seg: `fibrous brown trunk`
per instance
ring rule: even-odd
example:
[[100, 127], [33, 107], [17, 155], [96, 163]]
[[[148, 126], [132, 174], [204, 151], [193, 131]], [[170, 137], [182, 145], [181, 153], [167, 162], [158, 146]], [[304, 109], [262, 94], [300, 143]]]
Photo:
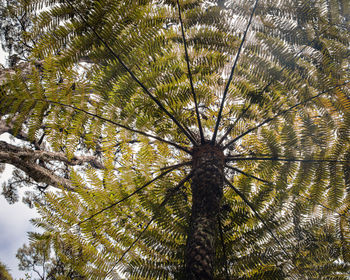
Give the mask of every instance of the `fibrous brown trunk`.
[[215, 251], [215, 240], [218, 216], [220, 207], [220, 203], [223, 193], [223, 179], [224, 157], [223, 153], [219, 148], [208, 144], [195, 148], [193, 152], [193, 166], [192, 189], [192, 210], [190, 230], [187, 242], [185, 260], [186, 276], [187, 280], [208, 280], [213, 279]]

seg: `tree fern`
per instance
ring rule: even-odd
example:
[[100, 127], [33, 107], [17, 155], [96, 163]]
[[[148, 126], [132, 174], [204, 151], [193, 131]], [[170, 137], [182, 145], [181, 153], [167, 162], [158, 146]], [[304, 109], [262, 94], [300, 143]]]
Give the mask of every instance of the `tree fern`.
[[[36, 224], [83, 251], [87, 261], [78, 265], [77, 270], [93, 279], [114, 278], [118, 273], [132, 279], [347, 279], [349, 266], [348, 256], [349, 198], [348, 186], [349, 106], [349, 5], [343, 1], [98, 1], [27, 1], [17, 8], [16, 13], [30, 15], [32, 21], [31, 38], [37, 42], [30, 54], [30, 61], [37, 64], [27, 72], [8, 75], [1, 92], [1, 114], [15, 136], [27, 132], [27, 140], [37, 143], [40, 136], [48, 146], [37, 145], [37, 150], [57, 153], [39, 157], [41, 164], [30, 158], [20, 164], [8, 158], [2, 160], [22, 169], [34, 180], [61, 188], [60, 192], [46, 193], [45, 202], [39, 201], [37, 206], [42, 216]], [[21, 157], [19, 149], [14, 155]]]

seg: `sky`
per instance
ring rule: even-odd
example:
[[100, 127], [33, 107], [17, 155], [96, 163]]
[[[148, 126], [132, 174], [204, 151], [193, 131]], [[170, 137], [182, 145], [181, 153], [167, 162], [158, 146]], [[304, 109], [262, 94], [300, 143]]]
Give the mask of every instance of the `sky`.
[[[19, 248], [25, 243], [27, 243], [27, 232], [36, 230], [29, 222], [30, 219], [38, 216], [35, 209], [31, 209], [20, 201], [14, 204], [10, 205], [1, 194], [0, 196], [0, 261], [4, 263], [9, 268], [10, 272], [14, 279], [24, 278], [25, 272], [18, 270], [18, 262], [15, 256], [18, 248]], [[0, 174], [0, 187], [3, 182], [7, 180], [11, 173], [11, 167], [7, 166], [4, 173]], [[0, 64], [5, 65], [5, 55], [0, 46]], [[8, 141], [8, 135], [0, 135], [0, 140]]]

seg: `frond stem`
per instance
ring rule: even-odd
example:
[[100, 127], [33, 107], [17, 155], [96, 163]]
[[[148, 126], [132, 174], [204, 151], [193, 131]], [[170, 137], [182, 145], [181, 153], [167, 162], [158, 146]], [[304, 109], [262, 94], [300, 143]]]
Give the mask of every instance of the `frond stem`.
[[229, 187], [234, 190], [235, 193], [237, 193], [237, 195], [241, 197], [241, 198], [249, 207], [254, 213], [257, 218], [261, 221], [268, 231], [272, 237], [277, 243], [287, 257], [292, 260], [291, 256], [289, 254], [285, 249], [281, 242], [278, 239], [265, 221], [262, 217], [255, 209], [255, 208], [252, 203], [250, 203], [243, 193], [241, 193], [238, 189], [233, 186], [229, 180], [225, 177], [224, 179]]
[[222, 138], [219, 140], [218, 145], [221, 145], [222, 143], [227, 137], [230, 133], [235, 127], [238, 122], [249, 109], [252, 104], [250, 103], [247, 107], [242, 110], [240, 115], [237, 117], [232, 125], [230, 125], [228, 129]]
[[184, 134], [190, 141], [193, 145], [197, 145], [197, 143], [195, 139], [188, 128], [186, 128], [182, 125], [179, 122], [163, 105], [149, 90], [136, 76], [122, 60], [109, 45], [96, 31], [87, 21], [81, 14], [74, 6], [70, 0], [65, 0], [69, 5], [79, 16], [86, 25], [91, 29], [94, 34], [98, 39], [106, 48], [112, 55], [114, 57], [115, 57], [120, 64], [129, 74], [132, 78], [143, 90], [157, 105], [176, 125]]
[[187, 161], [185, 162], [169, 166], [167, 166], [160, 168], [161, 171], [169, 169], [176, 167], [176, 168], [188, 165], [191, 165], [192, 163], [192, 161]]
[[[126, 249], [118, 260], [113, 266], [107, 273], [104, 279], [106, 279], [108, 276], [118, 264], [122, 261], [125, 256], [133, 247], [140, 239], [145, 232], [151, 224], [155, 219], [157, 215], [153, 215], [153, 216], [150, 221], [149, 221], [130, 246]], [[170, 189], [170, 193], [169, 191], [166, 196], [160, 205], [157, 206], [156, 212], [159, 212], [160, 209], [165, 206], [165, 205], [172, 196], [173, 195], [193, 176], [193, 172], [190, 172], [187, 176], [178, 183], [175, 187]]]
[[223, 252], [223, 257], [225, 264], [224, 262], [225, 268], [226, 280], [229, 280], [228, 266], [227, 261], [226, 247], [224, 241], [222, 225], [221, 220], [219, 215], [218, 217], [218, 223], [220, 238], [220, 240]]
[[201, 142], [203, 144], [205, 140], [202, 126], [198, 107], [197, 98], [194, 88], [191, 70], [190, 66], [190, 62], [188, 52], [187, 45], [184, 28], [179, 1], [180, 0], [177, 0], [178, 11], [181, 28], [183, 42], [185, 53], [186, 65], [187, 63], [188, 76], [190, 83], [191, 90], [193, 98], [195, 105], [195, 109], [197, 118], [198, 126], [200, 134]]
[[275, 161], [294, 162], [319, 162], [338, 163], [350, 163], [350, 161], [341, 160], [329, 159], [307, 159], [291, 158], [271, 157], [248, 157], [244, 158], [240, 157], [232, 157], [228, 156], [226, 159], [226, 161], [243, 161], [248, 160], [265, 161]]
[[[235, 171], [242, 174], [243, 175], [264, 183], [272, 186], [276, 186], [275, 184], [269, 181], [262, 179], [251, 174], [249, 174], [237, 168], [230, 166], [226, 165], [225, 167], [226, 167]], [[339, 213], [339, 212], [332, 209], [321, 203], [317, 202], [316, 203], [316, 204], [327, 210], [339, 215], [340, 216], [346, 217], [349, 218], [349, 216], [345, 214]], [[299, 197], [310, 201], [314, 203], [314, 201], [307, 197], [300, 194], [295, 194]]]
[[227, 165], [225, 165], [225, 167], [230, 169], [236, 171], [236, 172], [246, 176], [247, 177], [249, 177], [259, 181], [265, 183], [269, 185], [274, 185], [274, 184], [270, 182], [263, 179], [257, 177], [251, 174], [249, 174], [237, 168]]
[[40, 102], [59, 105], [63, 107], [67, 107], [72, 109], [78, 111], [82, 112], [88, 115], [104, 121], [112, 124], [116, 126], [141, 135], [158, 140], [158, 141], [163, 142], [172, 146], [189, 154], [191, 154], [191, 151], [186, 148], [175, 143], [164, 139], [154, 135], [149, 134], [139, 130], [135, 129], [129, 127], [111, 120], [100, 116], [96, 114], [89, 112], [85, 110], [72, 105], [63, 103], [61, 102], [49, 100], [45, 99], [46, 100], [40, 99], [36, 99], [34, 98], [35, 101]]
[[346, 85], [350, 83], [350, 81], [347, 81], [343, 83], [335, 86], [327, 90], [325, 90], [314, 96], [313, 96], [286, 109], [281, 111], [273, 116], [265, 120], [259, 124], [249, 129], [245, 132], [235, 138], [228, 143], [223, 147], [223, 150], [227, 149], [230, 146], [235, 142], [246, 135], [253, 131], [254, 131], [264, 125], [274, 120], [278, 117], [287, 113], [296, 108], [309, 102], [314, 99], [315, 99], [328, 92], [342, 86]]
[[[339, 213], [338, 211], [334, 210], [327, 206], [321, 203], [317, 202], [316, 203], [316, 204], [323, 208], [336, 214], [343, 217], [350, 218], [350, 216], [343, 213]], [[315, 201], [310, 198], [300, 194], [295, 194], [299, 197], [309, 201], [313, 203], [315, 203]]]
[[159, 175], [153, 179], [144, 184], [133, 192], [119, 200], [102, 209], [95, 213], [90, 216], [82, 221], [81, 221], [76, 225], [80, 225], [82, 224], [105, 211], [116, 206], [117, 205], [125, 201], [131, 197], [132, 196], [139, 192], [146, 187], [159, 179], [163, 177], [172, 171], [176, 169], [177, 169], [177, 167], [173, 167], [163, 172]]
[[212, 143], [214, 144], [215, 142], [219, 127], [222, 116], [222, 113], [225, 101], [228, 91], [230, 85], [233, 78], [233, 75], [242, 49], [245, 42], [248, 31], [252, 21], [253, 16], [257, 7], [258, 1], [260, 0], [256, 0], [255, 4], [252, 11], [245, 31], [234, 62], [228, 81], [225, 88], [220, 106], [219, 112], [218, 114], [216, 123], [212, 139]]
[[[232, 125], [230, 126], [228, 130], [218, 143], [219, 145], [226, 139], [228, 135], [236, 125], [238, 122], [244, 115], [248, 110], [250, 107], [252, 103], [250, 103], [242, 112]], [[265, 92], [270, 86], [273, 82], [274, 81], [270, 81], [257, 95], [259, 95]], [[296, 58], [303, 52], [308, 45], [305, 45], [302, 49], [297, 52], [294, 56]], [[279, 73], [282, 73], [287, 67], [287, 65], [284, 65], [280, 71], [279, 69]], [[310, 45], [314, 42], [315, 38], [310, 42]]]
[[150, 221], [149, 221], [130, 246], [126, 249], [118, 260], [106, 274], [104, 278], [102, 279], [106, 279], [116, 266], [122, 261], [125, 256], [133, 247], [135, 245], [145, 232], [154, 220], [155, 218], [155, 216], [153, 216]]

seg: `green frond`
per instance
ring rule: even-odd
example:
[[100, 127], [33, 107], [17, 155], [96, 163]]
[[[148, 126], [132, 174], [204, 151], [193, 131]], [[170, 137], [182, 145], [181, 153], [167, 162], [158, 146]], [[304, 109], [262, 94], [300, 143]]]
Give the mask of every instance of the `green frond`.
[[[347, 279], [350, 262], [349, 227], [350, 143], [349, 40], [350, 6], [346, 0], [218, 1], [171, 0], [157, 1], [84, 1], [27, 0], [15, 9], [15, 13], [28, 15], [32, 23], [29, 37], [36, 42], [25, 68], [22, 63], [9, 70], [4, 80], [1, 72], [0, 118], [13, 126], [14, 136], [24, 131], [32, 143], [44, 136], [48, 151], [63, 154], [70, 163], [80, 155], [94, 156], [101, 162], [99, 168], [93, 165], [70, 166], [55, 159], [50, 164], [53, 174], [67, 177], [76, 191], [45, 192], [45, 203], [36, 204], [41, 217], [33, 223], [44, 229], [50, 237], [55, 250], [62, 260], [90, 279], [185, 279], [188, 237], [192, 229], [193, 182], [191, 176], [199, 167], [197, 149], [217, 149], [225, 160], [222, 171], [226, 183], [217, 216], [221, 226], [213, 229], [215, 251], [212, 268], [215, 279]], [[202, 181], [208, 180], [210, 174], [205, 175]]]

